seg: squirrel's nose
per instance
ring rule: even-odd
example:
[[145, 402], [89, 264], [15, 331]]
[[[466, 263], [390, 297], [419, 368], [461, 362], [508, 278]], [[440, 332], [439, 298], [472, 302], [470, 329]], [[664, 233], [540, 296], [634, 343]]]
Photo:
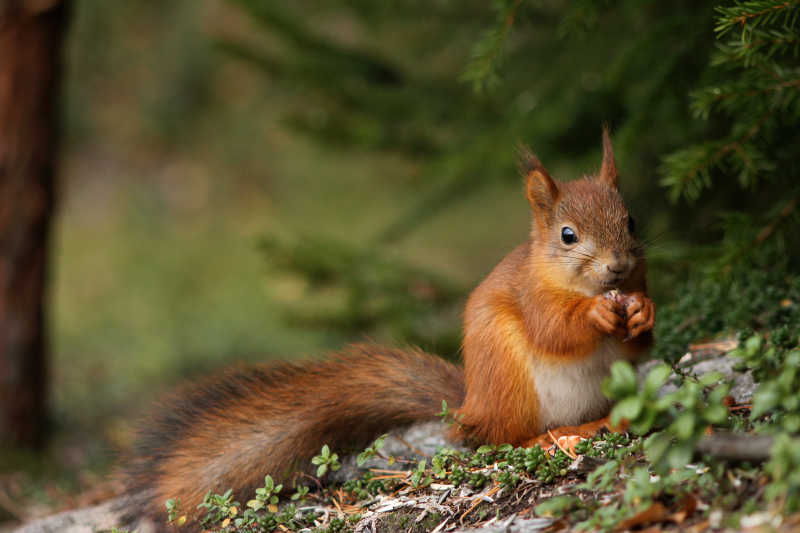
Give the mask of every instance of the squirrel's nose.
[[623, 273], [624, 272], [624, 268], [621, 264], [617, 263], [613, 264], [607, 264], [606, 267], [608, 271], [614, 274], [618, 275]]

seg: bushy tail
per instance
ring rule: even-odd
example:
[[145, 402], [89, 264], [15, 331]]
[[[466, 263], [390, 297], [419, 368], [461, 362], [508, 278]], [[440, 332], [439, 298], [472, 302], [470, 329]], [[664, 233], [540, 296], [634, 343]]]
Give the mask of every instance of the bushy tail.
[[231, 487], [238, 501], [248, 500], [268, 473], [277, 481], [286, 481], [297, 467], [304, 467], [325, 443], [335, 450], [361, 449], [378, 435], [392, 428], [432, 418], [440, 411], [442, 399], [454, 407], [461, 405], [464, 394], [464, 380], [461, 368], [418, 350], [405, 351], [368, 345], [356, 345], [327, 359], [296, 364], [284, 363], [240, 368], [182, 391], [163, 403], [141, 429], [127, 477], [131, 492], [149, 494], [143, 512], [157, 520], [165, 520], [164, 501], [179, 497], [182, 510], [192, 516], [208, 491], [223, 492]]

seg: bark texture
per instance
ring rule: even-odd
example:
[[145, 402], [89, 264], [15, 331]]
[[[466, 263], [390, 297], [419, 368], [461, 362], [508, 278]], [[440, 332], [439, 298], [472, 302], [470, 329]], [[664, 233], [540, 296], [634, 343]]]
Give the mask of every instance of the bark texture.
[[57, 104], [60, 82], [62, 44], [66, 22], [68, 0], [0, 0], [0, 443], [35, 447], [42, 444], [44, 436], [47, 381], [47, 341], [45, 331], [44, 308], [48, 258], [48, 239], [54, 203], [54, 180], [58, 130]]

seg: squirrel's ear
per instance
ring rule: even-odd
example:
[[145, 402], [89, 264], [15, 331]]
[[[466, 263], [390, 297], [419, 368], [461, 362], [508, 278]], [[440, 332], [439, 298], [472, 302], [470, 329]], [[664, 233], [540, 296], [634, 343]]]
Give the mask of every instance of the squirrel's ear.
[[618, 175], [612, 145], [609, 134], [609, 128], [604, 124], [602, 137], [603, 141], [603, 158], [600, 171], [597, 176], [597, 180], [605, 184], [614, 189], [618, 189]]
[[532, 154], [528, 148], [521, 144], [518, 149], [519, 157], [519, 166], [520, 172], [524, 175], [526, 184], [526, 196], [532, 208], [538, 212], [542, 211], [549, 212], [552, 208], [558, 196], [559, 192], [556, 182], [552, 178], [536, 156]]

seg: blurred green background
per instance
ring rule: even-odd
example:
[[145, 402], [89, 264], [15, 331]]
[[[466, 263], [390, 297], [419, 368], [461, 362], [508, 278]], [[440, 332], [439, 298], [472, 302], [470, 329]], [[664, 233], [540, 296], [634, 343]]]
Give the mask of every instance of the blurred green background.
[[[52, 346], [52, 415], [56, 438], [46, 459], [29, 458], [19, 493], [50, 506], [66, 493], [94, 486], [130, 442], [133, 422], [168, 388], [233, 362], [305, 357], [369, 337], [380, 342], [417, 344], [448, 357], [457, 357], [461, 309], [469, 292], [512, 247], [527, 238], [529, 211], [515, 167], [516, 144], [529, 143], [557, 179], [574, 179], [599, 167], [601, 124], [611, 125], [623, 192], [649, 244], [652, 290], [660, 306], [675, 297], [674, 288], [702, 258], [716, 255], [723, 230], [719, 213], [737, 210], [758, 218], [773, 209], [797, 174], [796, 164], [763, 187], [756, 178], [772, 170], [716, 158], [717, 144], [693, 155], [701, 161], [684, 182], [666, 155], [703, 141], [736, 134], [734, 117], [693, 115], [690, 92], [739, 75], [710, 65], [715, 48], [714, 2], [545, 2], [304, 0], [288, 3], [248, 0], [192, 0], [119, 2], [76, 0], [69, 30], [63, 103], [64, 131], [49, 320]], [[782, 134], [791, 154], [798, 141], [795, 115], [770, 118], [769, 136]], [[36, 492], [43, 482], [59, 488]]]

